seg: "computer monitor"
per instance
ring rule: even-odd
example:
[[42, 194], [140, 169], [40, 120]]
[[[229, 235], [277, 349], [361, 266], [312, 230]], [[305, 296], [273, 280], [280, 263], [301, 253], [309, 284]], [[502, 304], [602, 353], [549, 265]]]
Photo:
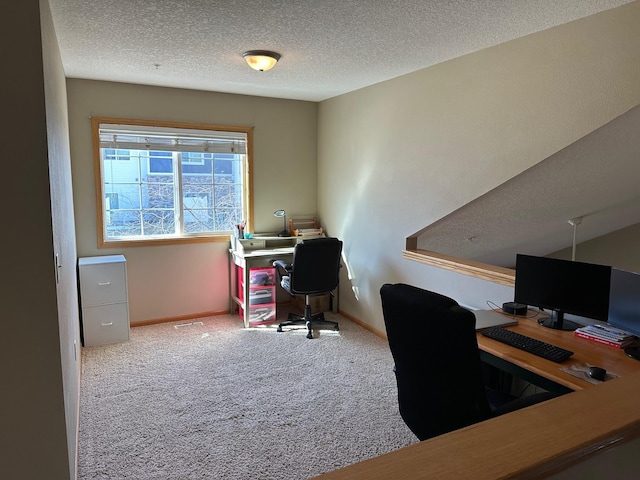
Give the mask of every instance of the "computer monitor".
[[540, 324], [550, 328], [565, 330], [574, 330], [581, 325], [563, 318], [566, 313], [597, 320], [607, 321], [608, 316], [611, 267], [607, 266], [552, 258], [518, 254], [516, 260], [515, 291], [514, 302], [551, 310], [551, 316], [539, 320]]
[[[609, 313], [609, 317], [608, 321], [611, 326], [624, 330], [637, 336], [640, 336], [640, 274], [622, 270], [612, 267], [611, 278]], [[630, 347], [624, 350], [632, 358], [640, 359], [640, 349], [637, 347]]]

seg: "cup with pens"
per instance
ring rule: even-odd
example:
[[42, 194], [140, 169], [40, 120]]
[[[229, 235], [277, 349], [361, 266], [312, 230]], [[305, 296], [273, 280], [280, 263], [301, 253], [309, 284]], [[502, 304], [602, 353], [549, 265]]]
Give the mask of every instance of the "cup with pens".
[[237, 224], [235, 224], [234, 230], [234, 234], [236, 238], [240, 239], [244, 239], [245, 238], [244, 233], [246, 222], [244, 219], [243, 221]]

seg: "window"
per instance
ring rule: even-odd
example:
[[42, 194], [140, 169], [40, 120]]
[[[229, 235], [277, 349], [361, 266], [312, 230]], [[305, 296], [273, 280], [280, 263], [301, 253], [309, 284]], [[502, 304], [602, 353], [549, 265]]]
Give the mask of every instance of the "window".
[[96, 164], [98, 211], [99, 246], [161, 242], [202, 241], [206, 239], [227, 239], [234, 226], [244, 220], [250, 221], [249, 194], [250, 190], [250, 173], [251, 128], [180, 124], [132, 120], [93, 118], [92, 123]]

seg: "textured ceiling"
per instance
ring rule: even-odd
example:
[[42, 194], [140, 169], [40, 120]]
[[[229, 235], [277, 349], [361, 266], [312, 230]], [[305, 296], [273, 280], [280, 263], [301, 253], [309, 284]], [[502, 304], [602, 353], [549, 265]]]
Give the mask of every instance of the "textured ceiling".
[[582, 219], [576, 228], [576, 242], [580, 243], [640, 222], [640, 190], [637, 183], [640, 178], [640, 145], [638, 133], [640, 129], [640, 106], [634, 108], [491, 191], [417, 233], [419, 248], [502, 266], [513, 267], [517, 253], [547, 255], [572, 245], [573, 227], [568, 220]]
[[[320, 101], [485, 48], [627, 3], [632, 0], [240, 0], [49, 0], [66, 76], [72, 78], [92, 79], [294, 99]], [[250, 70], [240, 54], [250, 49], [270, 49], [283, 55], [280, 61], [269, 73]]]

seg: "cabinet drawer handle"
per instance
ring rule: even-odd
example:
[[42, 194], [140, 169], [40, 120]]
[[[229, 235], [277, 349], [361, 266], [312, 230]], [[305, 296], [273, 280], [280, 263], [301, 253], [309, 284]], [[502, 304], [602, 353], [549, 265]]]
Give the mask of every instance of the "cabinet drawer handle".
[[98, 282], [98, 285], [101, 286], [106, 286], [110, 285], [111, 282], [109, 281], [107, 282]]
[[103, 322], [102, 321], [101, 326], [109, 326], [113, 325], [113, 322]]

